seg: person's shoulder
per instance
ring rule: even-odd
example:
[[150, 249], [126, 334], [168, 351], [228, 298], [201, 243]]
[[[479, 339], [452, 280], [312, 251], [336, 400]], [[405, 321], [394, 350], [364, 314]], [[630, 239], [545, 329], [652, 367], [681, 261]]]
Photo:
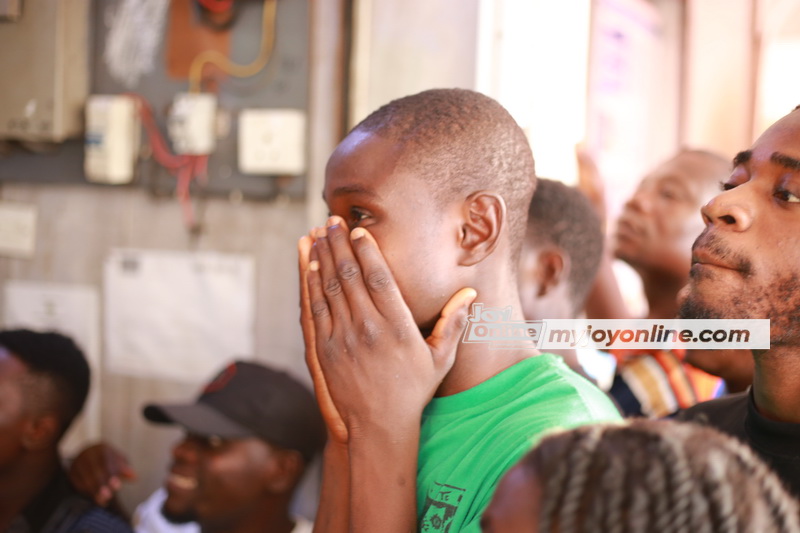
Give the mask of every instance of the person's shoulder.
[[97, 506], [92, 506], [78, 518], [73, 526], [68, 529], [68, 533], [133, 533], [132, 527], [126, 522], [119, 517]]
[[530, 388], [523, 380], [520, 381], [519, 392], [520, 396], [535, 404], [537, 410], [545, 409], [553, 416], [557, 418], [564, 427], [590, 422], [612, 421], [620, 419], [619, 412], [607, 395], [595, 385], [567, 367], [561, 358], [552, 354], [544, 353], [535, 358], [538, 364], [530, 367], [528, 371], [535, 375], [530, 384], [535, 386]]
[[682, 420], [692, 420], [701, 417], [701, 415], [715, 415], [720, 413], [731, 412], [731, 410], [746, 412], [749, 396], [749, 392], [741, 392], [724, 396], [720, 398], [698, 403], [688, 408], [682, 410], [678, 412], [675, 418]]
[[678, 420], [698, 423], [714, 427], [729, 433], [739, 434], [744, 430], [744, 421], [748, 410], [749, 392], [744, 392], [732, 394], [720, 398], [699, 403], [678, 412], [673, 418]]

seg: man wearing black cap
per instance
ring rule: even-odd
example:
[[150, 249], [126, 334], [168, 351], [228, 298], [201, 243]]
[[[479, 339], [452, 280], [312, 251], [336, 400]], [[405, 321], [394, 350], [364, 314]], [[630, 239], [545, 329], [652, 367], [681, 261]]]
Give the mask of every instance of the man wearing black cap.
[[[165, 482], [165, 491], [160, 490], [138, 509], [134, 521], [137, 532], [178, 531], [191, 530], [193, 525], [176, 525], [196, 520], [203, 532], [247, 533], [251, 531], [283, 533], [311, 533], [310, 522], [290, 516], [289, 507], [295, 488], [301, 479], [306, 466], [325, 443], [325, 429], [314, 399], [307, 389], [288, 375], [255, 363], [238, 361], [229, 365], [207, 384], [194, 404], [148, 405], [143, 414], [151, 422], [181, 425], [186, 431], [186, 436], [173, 450], [173, 462]], [[106, 478], [115, 472], [106, 472]]]

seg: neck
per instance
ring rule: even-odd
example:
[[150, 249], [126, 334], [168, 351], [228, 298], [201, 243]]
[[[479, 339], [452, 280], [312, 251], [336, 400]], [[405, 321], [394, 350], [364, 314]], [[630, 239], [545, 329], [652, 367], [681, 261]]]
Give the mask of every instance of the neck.
[[800, 382], [797, 378], [800, 373], [800, 361], [797, 357], [798, 346], [781, 346], [759, 355], [755, 359], [755, 371], [753, 381], [753, 391], [755, 403], [758, 410], [763, 416], [773, 420], [791, 423], [800, 423], [800, 411], [796, 408], [800, 403]]
[[687, 276], [675, 276], [666, 274], [662, 272], [653, 272], [636, 269], [642, 280], [643, 288], [648, 304], [648, 319], [671, 319], [676, 317], [679, 309], [677, 294], [685, 286], [688, 281]]
[[[449, 396], [469, 389], [483, 382], [520, 361], [531, 356], [540, 355], [534, 347], [508, 350], [504, 349], [494, 349], [487, 343], [466, 343], [460, 342], [456, 354], [456, 359], [453, 367], [445, 378], [437, 391], [436, 396]], [[507, 285], [514, 287], [501, 291], [479, 290], [475, 303], [483, 304], [483, 309], [494, 308], [502, 310], [510, 308], [509, 321], [524, 321], [519, 298], [515, 283]]]
[[32, 502], [53, 478], [59, 467], [59, 458], [55, 450], [50, 450], [39, 453], [27, 453], [8, 468], [0, 472], [0, 531], [5, 531], [12, 520], [24, 510], [26, 506]]

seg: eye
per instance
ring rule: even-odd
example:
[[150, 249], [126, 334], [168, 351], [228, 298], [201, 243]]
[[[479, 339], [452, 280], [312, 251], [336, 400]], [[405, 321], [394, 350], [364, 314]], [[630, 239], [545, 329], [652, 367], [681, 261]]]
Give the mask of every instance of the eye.
[[218, 450], [224, 447], [227, 442], [226, 439], [216, 435], [199, 435], [193, 434], [188, 437], [202, 448], [208, 450]]
[[783, 187], [780, 187], [775, 190], [774, 196], [780, 200], [789, 203], [800, 203], [800, 198]]
[[677, 196], [674, 191], [667, 189], [660, 189], [659, 193], [661, 197], [669, 200], [673, 200], [677, 199]]
[[360, 225], [364, 220], [369, 219], [371, 215], [367, 211], [355, 206], [350, 208], [350, 216], [348, 222], [348, 224], [351, 229], [356, 227]]

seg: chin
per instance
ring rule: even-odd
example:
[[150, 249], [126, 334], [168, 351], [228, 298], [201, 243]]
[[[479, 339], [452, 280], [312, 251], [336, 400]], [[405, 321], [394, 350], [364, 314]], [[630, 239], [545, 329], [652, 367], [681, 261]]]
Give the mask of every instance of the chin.
[[196, 515], [193, 509], [171, 509], [164, 505], [161, 510], [161, 513], [167, 521], [173, 524], [186, 524], [196, 521]]
[[678, 313], [678, 318], [685, 319], [712, 319], [735, 318], [722, 316], [722, 313], [705, 302], [703, 302], [693, 293], [689, 293], [681, 303]]

